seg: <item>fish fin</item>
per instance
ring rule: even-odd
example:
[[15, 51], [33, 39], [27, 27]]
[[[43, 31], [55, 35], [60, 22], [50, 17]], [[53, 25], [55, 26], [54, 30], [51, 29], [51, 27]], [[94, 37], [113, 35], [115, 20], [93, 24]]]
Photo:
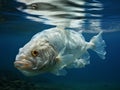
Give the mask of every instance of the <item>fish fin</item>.
[[90, 57], [89, 53], [86, 51], [81, 57], [80, 59], [76, 60], [75, 61], [76, 65], [74, 66], [77, 68], [81, 68], [90, 63], [89, 59]]
[[67, 30], [66, 29], [68, 25], [69, 24], [64, 24], [66, 25], [59, 25], [56, 27], [59, 31], [60, 30], [65, 34], [66, 38], [70, 39], [70, 32], [71, 31]]
[[66, 20], [64, 24], [60, 25], [57, 25], [57, 28], [64, 31], [64, 30], [70, 26], [71, 20]]
[[65, 49], [64, 47], [62, 51], [61, 49], [61, 51], [57, 57], [56, 58], [57, 62], [56, 66], [55, 66], [53, 71], [51, 72], [57, 75], [65, 75], [66, 74], [66, 70], [63, 69], [69, 65], [69, 64], [73, 63], [73, 61], [74, 59], [72, 54], [63, 55]]
[[55, 70], [50, 73], [52, 73], [58, 76], [65, 76], [67, 73], [67, 71], [63, 69], [59, 70]]
[[33, 73], [22, 70], [20, 70], [24, 75], [30, 77], [30, 76], [34, 76], [39, 74], [39, 72], [35, 72]]
[[59, 30], [65, 30], [65, 26], [58, 25], [56, 28]]
[[81, 68], [90, 63], [89, 59], [90, 57], [89, 53], [87, 51], [80, 57], [82, 58], [76, 59], [75, 60], [72, 64], [67, 67], [69, 68]]
[[90, 48], [97, 53], [100, 58], [105, 59], [106, 52], [105, 49], [106, 45], [104, 39], [103, 41], [101, 34], [102, 34], [102, 30], [100, 33], [92, 38], [88, 44], [89, 48]]

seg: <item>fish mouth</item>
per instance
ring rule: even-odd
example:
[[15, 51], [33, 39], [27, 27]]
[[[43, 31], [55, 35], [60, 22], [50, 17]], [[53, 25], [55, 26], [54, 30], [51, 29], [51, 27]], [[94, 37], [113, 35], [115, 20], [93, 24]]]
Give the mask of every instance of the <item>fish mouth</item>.
[[22, 70], [31, 70], [33, 67], [33, 63], [31, 61], [24, 59], [22, 60], [16, 60], [14, 63], [14, 65], [17, 69]]

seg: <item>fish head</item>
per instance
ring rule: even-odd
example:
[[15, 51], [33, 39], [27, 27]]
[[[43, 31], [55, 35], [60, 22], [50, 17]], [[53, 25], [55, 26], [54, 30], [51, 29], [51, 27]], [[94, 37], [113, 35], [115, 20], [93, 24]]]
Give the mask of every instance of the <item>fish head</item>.
[[14, 66], [24, 74], [28, 76], [34, 75], [45, 72], [50, 70], [49, 66], [50, 67], [51, 67], [55, 65], [55, 57], [57, 56], [57, 52], [55, 50], [52, 45], [50, 45], [48, 41], [43, 40], [39, 40], [39, 42], [35, 40], [31, 40], [33, 41], [28, 42], [25, 46], [19, 49], [19, 53], [17, 54], [16, 59], [14, 63]]

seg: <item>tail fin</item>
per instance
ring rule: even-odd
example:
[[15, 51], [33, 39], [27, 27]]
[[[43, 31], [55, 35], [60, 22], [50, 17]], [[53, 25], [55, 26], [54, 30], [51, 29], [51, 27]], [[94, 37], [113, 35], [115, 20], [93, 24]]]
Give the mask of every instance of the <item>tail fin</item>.
[[[106, 52], [105, 49], [106, 46], [105, 42], [102, 38], [101, 34], [103, 33], [101, 31], [100, 33], [92, 38], [89, 43], [90, 43], [91, 47], [92, 50], [96, 52], [99, 56], [100, 58], [105, 59]], [[91, 46], [91, 44], [92, 44], [92, 45]]]

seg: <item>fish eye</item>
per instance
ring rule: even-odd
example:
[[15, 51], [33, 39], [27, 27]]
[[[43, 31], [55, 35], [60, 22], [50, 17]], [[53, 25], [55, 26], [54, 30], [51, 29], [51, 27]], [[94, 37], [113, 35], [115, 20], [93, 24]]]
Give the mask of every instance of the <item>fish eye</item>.
[[33, 50], [32, 52], [31, 50], [31, 55], [34, 57], [38, 56], [39, 52], [35, 50]]
[[31, 7], [32, 5], [32, 9], [34, 9], [34, 10], [38, 8], [37, 4], [32, 4]]

